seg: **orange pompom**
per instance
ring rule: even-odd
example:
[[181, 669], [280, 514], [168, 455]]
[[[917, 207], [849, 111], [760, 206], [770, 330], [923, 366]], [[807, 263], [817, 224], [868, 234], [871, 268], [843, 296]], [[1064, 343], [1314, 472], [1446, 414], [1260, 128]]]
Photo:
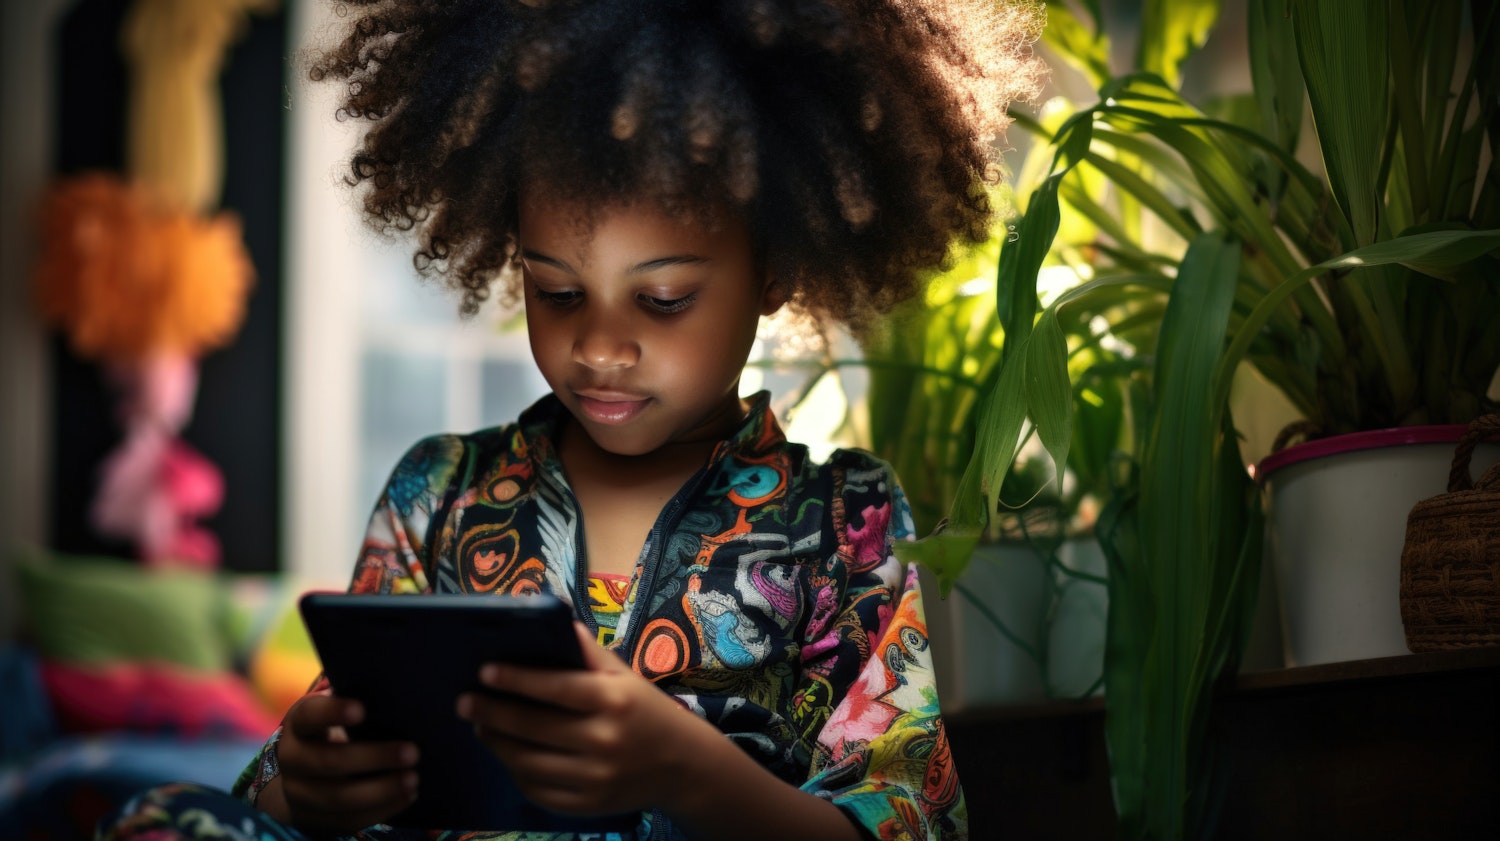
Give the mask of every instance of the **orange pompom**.
[[42, 251], [34, 273], [35, 298], [44, 319], [66, 331], [74, 351], [85, 358], [138, 359], [162, 352], [194, 357], [228, 342], [239, 328], [254, 271], [243, 245], [239, 219], [226, 212], [207, 219], [157, 206], [140, 190], [111, 175], [97, 174], [70, 179], [53, 188], [42, 203]]

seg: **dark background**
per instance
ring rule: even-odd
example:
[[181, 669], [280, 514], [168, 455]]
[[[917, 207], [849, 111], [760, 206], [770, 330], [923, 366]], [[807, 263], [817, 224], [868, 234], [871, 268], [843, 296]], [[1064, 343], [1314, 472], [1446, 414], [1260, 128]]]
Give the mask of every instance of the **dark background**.
[[[225, 173], [221, 207], [239, 215], [256, 276], [242, 327], [230, 345], [201, 359], [199, 391], [193, 418], [181, 436], [223, 471], [226, 501], [217, 515], [204, 522], [223, 542], [223, 568], [239, 571], [271, 571], [278, 568], [279, 516], [281, 277], [286, 15], [284, 11], [252, 16], [245, 36], [230, 45], [220, 81], [224, 111]], [[57, 34], [55, 161], [58, 176], [96, 170], [122, 172], [125, 152], [126, 67], [117, 44], [127, 0], [81, 0], [65, 18]], [[132, 556], [133, 547], [95, 535], [87, 520], [103, 459], [122, 439], [114, 413], [115, 399], [98, 365], [74, 357], [60, 335], [53, 337], [50, 353], [53, 368], [50, 545], [62, 552]]]

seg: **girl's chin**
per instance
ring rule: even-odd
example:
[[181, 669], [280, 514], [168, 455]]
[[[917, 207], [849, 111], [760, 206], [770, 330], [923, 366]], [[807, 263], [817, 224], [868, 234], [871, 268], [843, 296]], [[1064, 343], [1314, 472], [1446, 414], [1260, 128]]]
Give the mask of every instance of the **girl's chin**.
[[652, 455], [669, 443], [640, 434], [639, 430], [622, 430], [619, 425], [610, 423], [597, 423], [587, 416], [575, 416], [578, 430], [589, 440], [595, 449], [607, 455], [619, 457], [639, 457]]
[[597, 450], [611, 457], [622, 459], [670, 459], [673, 463], [682, 458], [705, 458], [718, 440], [696, 439], [683, 440], [650, 434], [647, 430], [623, 430], [613, 425], [596, 425], [584, 422], [579, 424], [581, 430]]

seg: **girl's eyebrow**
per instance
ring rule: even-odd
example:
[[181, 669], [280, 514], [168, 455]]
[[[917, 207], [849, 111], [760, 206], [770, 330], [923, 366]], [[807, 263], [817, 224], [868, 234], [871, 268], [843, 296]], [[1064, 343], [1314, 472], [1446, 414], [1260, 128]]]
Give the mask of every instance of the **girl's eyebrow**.
[[534, 262], [541, 263], [572, 274], [577, 274], [569, 265], [562, 261], [528, 249], [522, 248], [520, 255], [523, 261]]
[[682, 265], [694, 265], [709, 262], [708, 258], [695, 255], [678, 255], [659, 258], [642, 262], [627, 270], [627, 275], [643, 274], [665, 268]]
[[[690, 254], [662, 257], [644, 261], [628, 268], [625, 274], [634, 275], [643, 274], [674, 266], [700, 264], [709, 262], [709, 258]], [[577, 274], [575, 270], [564, 261], [527, 249], [522, 249], [521, 256], [523, 260], [541, 263], [571, 274]]]

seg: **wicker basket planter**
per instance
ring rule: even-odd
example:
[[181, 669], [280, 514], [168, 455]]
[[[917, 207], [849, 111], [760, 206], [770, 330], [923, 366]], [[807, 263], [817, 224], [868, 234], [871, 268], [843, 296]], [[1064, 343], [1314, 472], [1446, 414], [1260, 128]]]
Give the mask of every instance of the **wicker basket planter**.
[[1500, 644], [1500, 463], [1488, 468], [1477, 482], [1472, 479], [1471, 462], [1481, 441], [1500, 440], [1500, 415], [1489, 415], [1473, 422], [1456, 448], [1448, 481], [1448, 491], [1418, 503], [1409, 513], [1401, 564], [1400, 587], [1401, 614], [1408, 648], [1414, 652]]

